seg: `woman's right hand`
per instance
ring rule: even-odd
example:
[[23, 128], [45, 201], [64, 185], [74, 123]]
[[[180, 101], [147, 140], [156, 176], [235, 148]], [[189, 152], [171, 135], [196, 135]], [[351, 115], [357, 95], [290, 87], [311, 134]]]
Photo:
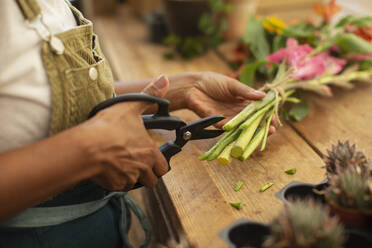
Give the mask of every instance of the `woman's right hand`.
[[[106, 189], [116, 191], [127, 191], [131, 189], [137, 181], [148, 187], [152, 187], [156, 185], [158, 178], [168, 172], [168, 164], [166, 160], [147, 132], [142, 122], [141, 115], [151, 104], [147, 102], [126, 102], [114, 105], [99, 112], [92, 118], [80, 126], [80, 132], [83, 132], [87, 138], [87, 144], [86, 144], [89, 163], [100, 168], [99, 174], [91, 178], [94, 182]], [[150, 84], [142, 91], [144, 93], [161, 97], [165, 95], [169, 86], [169, 80], [164, 76], [162, 76]]]

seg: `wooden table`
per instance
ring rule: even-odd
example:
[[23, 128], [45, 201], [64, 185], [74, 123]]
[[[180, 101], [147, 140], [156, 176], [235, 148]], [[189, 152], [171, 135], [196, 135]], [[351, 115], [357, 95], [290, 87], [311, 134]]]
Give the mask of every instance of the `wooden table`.
[[[171, 160], [172, 171], [163, 177], [156, 190], [143, 189], [132, 194], [142, 201], [153, 224], [156, 241], [164, 243], [166, 239], [173, 239], [187, 247], [190, 242], [201, 247], [226, 247], [225, 243], [218, 237], [218, 233], [225, 227], [240, 218], [247, 218], [268, 223], [282, 208], [284, 204], [273, 195], [292, 180], [317, 183], [324, 179], [325, 171], [321, 168], [322, 164], [321, 154], [333, 143], [340, 139], [355, 142], [367, 153], [372, 154], [372, 133], [370, 128], [372, 124], [371, 98], [372, 88], [366, 85], [358, 85], [354, 90], [348, 91], [336, 90], [333, 98], [323, 98], [316, 95], [306, 95], [311, 106], [310, 115], [300, 123], [286, 124], [270, 137], [265, 151], [256, 153], [244, 163], [236, 161], [226, 167], [214, 162], [201, 162], [197, 158], [213, 145], [217, 139], [189, 142], [180, 153]], [[226, 63], [212, 51], [201, 57], [188, 61], [177, 59], [169, 61], [161, 56], [167, 48], [149, 43], [146, 36], [146, 29], [141, 20], [135, 18], [124, 6], [113, 16], [94, 18], [95, 29], [100, 35], [103, 49], [113, 68], [115, 76], [122, 81], [153, 77], [163, 74], [172, 74], [187, 71], [215, 71], [221, 73], [231, 73], [230, 69]], [[174, 136], [167, 131], [154, 131], [150, 134], [160, 144]], [[173, 113], [188, 122], [199, 118], [186, 109]], [[258, 189], [268, 182], [274, 182], [274, 186], [261, 194]], [[244, 203], [242, 210], [237, 210], [228, 204], [234, 201], [240, 201]], [[232, 189], [237, 181], [243, 181], [244, 185], [238, 193]], [[298, 172], [294, 175], [286, 175], [284, 170], [296, 167]]]

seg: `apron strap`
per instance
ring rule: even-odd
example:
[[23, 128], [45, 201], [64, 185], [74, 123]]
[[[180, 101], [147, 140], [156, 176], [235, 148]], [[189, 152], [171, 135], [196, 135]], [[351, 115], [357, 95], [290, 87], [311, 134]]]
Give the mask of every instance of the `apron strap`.
[[124, 196], [119, 199], [119, 202], [121, 210], [121, 217], [120, 215], [121, 220], [119, 223], [119, 227], [122, 238], [124, 245], [124, 247], [133, 248], [128, 238], [128, 234], [131, 220], [130, 219], [130, 211], [128, 216], [125, 212], [126, 210], [127, 209], [131, 211], [132, 211], [139, 221], [145, 234], [145, 239], [141, 245], [140, 244], [140, 248], [145, 248], [149, 245], [151, 237], [151, 228], [149, 223], [144, 213], [134, 200], [132, 200], [126, 193]]
[[30, 22], [34, 20], [39, 16], [41, 15], [41, 9], [37, 1], [38, 0], [17, 0], [17, 2], [26, 20], [30, 21]]

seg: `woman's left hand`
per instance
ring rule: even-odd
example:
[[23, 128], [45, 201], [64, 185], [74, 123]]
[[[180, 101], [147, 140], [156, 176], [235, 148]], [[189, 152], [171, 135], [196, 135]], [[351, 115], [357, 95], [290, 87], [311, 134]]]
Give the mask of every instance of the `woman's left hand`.
[[199, 79], [194, 82], [192, 87], [187, 91], [185, 100], [187, 107], [192, 110], [197, 114], [202, 117], [213, 115], [222, 115], [227, 118], [216, 124], [217, 127], [221, 127], [228, 121], [236, 115], [253, 100], [260, 100], [265, 96], [265, 92], [258, 91], [251, 88], [232, 78], [213, 72], [201, 72], [199, 78]]
[[[241, 111], [247, 104], [253, 100], [260, 100], [265, 96], [265, 92], [257, 91], [232, 78], [223, 75], [218, 73], [210, 72], [199, 72], [195, 73], [188, 73], [182, 75], [183, 80], [174, 80], [174, 84], [170, 86], [168, 98], [176, 109], [184, 107], [192, 110], [201, 117], [204, 117], [212, 115], [222, 115], [227, 118], [216, 124], [216, 127], [220, 128], [228, 121]], [[272, 125], [270, 132], [272, 133], [276, 130]]]

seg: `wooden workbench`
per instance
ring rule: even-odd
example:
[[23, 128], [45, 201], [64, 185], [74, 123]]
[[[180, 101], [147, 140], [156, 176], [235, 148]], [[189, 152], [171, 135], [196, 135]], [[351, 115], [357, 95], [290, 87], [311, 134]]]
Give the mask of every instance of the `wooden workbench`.
[[[372, 154], [372, 134], [370, 127], [372, 123], [371, 99], [372, 87], [358, 85], [354, 90], [346, 91], [336, 90], [333, 98], [322, 98], [316, 95], [306, 95], [311, 105], [311, 111], [308, 117], [299, 123], [283, 126], [270, 138], [265, 151], [256, 153], [244, 163], [237, 161], [224, 167], [216, 162], [209, 163], [196, 159], [215, 143], [217, 139], [189, 142], [179, 154], [171, 159], [172, 170], [166, 175], [155, 190], [143, 189], [134, 193], [134, 197], [141, 198], [147, 208], [147, 213], [152, 221], [156, 240], [164, 243], [166, 239], [173, 239], [187, 247], [191, 242], [199, 247], [227, 247], [217, 234], [225, 227], [240, 218], [247, 218], [268, 223], [282, 208], [284, 204], [273, 195], [292, 180], [318, 183], [324, 179], [325, 172], [322, 168], [321, 154], [339, 139], [343, 140], [348, 139], [359, 144], [367, 153]], [[95, 30], [100, 36], [103, 49], [112, 66], [116, 78], [122, 81], [153, 77], [163, 74], [172, 74], [187, 71], [215, 71], [221, 73], [231, 73], [227, 64], [213, 52], [189, 61], [179, 60], [165, 60], [162, 55], [168, 48], [148, 43], [146, 29], [142, 21], [134, 17], [124, 6], [113, 16], [94, 18]], [[174, 136], [167, 131], [152, 131], [151, 136], [160, 144]], [[186, 109], [172, 113], [187, 122], [198, 119], [196, 115]], [[274, 186], [261, 194], [258, 189], [268, 182], [274, 182]], [[244, 202], [244, 207], [240, 210], [235, 209], [228, 204], [234, 201]], [[238, 193], [232, 189], [237, 181], [243, 181], [244, 185]], [[284, 170], [296, 167], [298, 172], [294, 175], [286, 175]]]

